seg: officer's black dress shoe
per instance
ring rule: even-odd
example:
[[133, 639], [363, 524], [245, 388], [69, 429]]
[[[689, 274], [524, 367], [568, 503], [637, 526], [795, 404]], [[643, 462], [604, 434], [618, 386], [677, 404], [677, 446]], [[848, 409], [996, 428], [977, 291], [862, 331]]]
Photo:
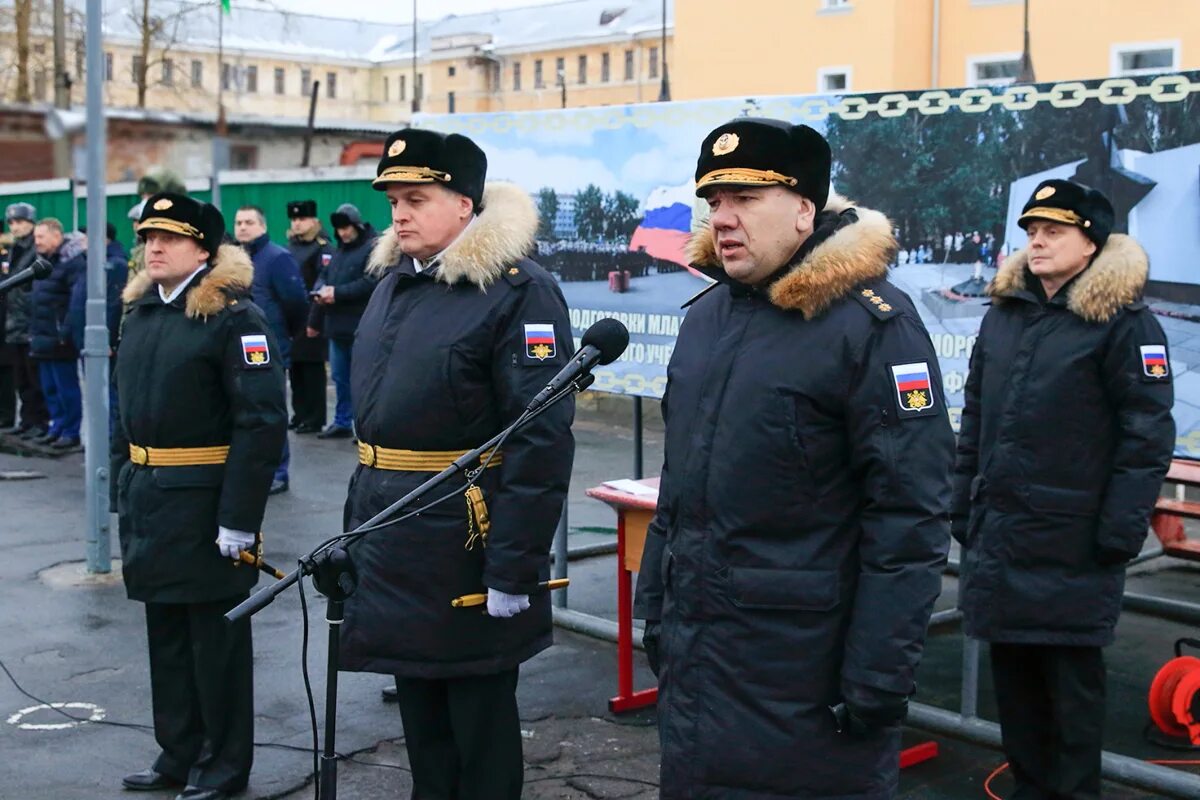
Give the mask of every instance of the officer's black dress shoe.
[[49, 445], [56, 441], [61, 437], [57, 434], [46, 433], [30, 440], [32, 443], [42, 445]]
[[323, 439], [336, 439], [351, 438], [353, 435], [351, 428], [334, 424], [331, 424], [318, 434], [318, 438]]
[[52, 449], [61, 450], [66, 450], [76, 448], [80, 446], [81, 440], [78, 438], [69, 438], [64, 436], [58, 438], [49, 444]]
[[137, 791], [153, 791], [181, 786], [185, 783], [151, 769], [147, 769], [126, 776], [121, 780], [125, 789]]
[[20, 438], [27, 441], [31, 441], [45, 436], [47, 432], [46, 429], [38, 426], [32, 426], [25, 429], [22, 433], [18, 434]]
[[299, 423], [293, 430], [298, 434], [310, 434], [322, 432], [322, 428], [320, 425], [309, 423]]
[[289, 482], [286, 480], [274, 480], [271, 485], [268, 494], [271, 495], [277, 495], [289, 491]]
[[231, 796], [231, 793], [221, 790], [195, 786], [187, 786], [176, 798], [176, 800], [225, 800]]
[[8, 426], [1, 432], [7, 435], [16, 436], [22, 436], [30, 430], [30, 426], [29, 427], [22, 423]]

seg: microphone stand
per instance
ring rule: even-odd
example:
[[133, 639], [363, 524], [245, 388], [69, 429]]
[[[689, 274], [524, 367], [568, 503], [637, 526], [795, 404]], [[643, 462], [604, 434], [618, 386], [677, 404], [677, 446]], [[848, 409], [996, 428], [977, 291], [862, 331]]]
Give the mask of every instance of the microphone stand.
[[318, 781], [320, 796], [325, 800], [336, 800], [337, 784], [337, 758], [335, 750], [340, 638], [340, 627], [344, 620], [344, 602], [358, 587], [358, 574], [348, 550], [358, 540], [379, 527], [380, 523], [408, 507], [459, 473], [467, 474], [469, 487], [482, 469], [475, 465], [485, 453], [499, 445], [512, 433], [564, 398], [587, 389], [595, 379], [589, 371], [578, 376], [542, 404], [522, 414], [515, 422], [482, 445], [458, 458], [449, 466], [353, 530], [327, 540], [299, 559], [299, 566], [277, 582], [261, 589], [224, 615], [227, 622], [232, 623], [253, 615], [267, 606], [280, 594], [306, 576], [312, 576], [316, 590], [328, 598], [326, 621], [329, 625], [324, 739]]

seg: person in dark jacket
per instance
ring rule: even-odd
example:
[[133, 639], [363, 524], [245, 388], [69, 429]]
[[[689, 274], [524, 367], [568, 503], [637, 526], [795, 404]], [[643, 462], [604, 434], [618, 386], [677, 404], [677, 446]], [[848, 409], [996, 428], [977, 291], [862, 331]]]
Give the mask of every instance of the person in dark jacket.
[[[293, 336], [290, 374], [293, 414], [290, 426], [299, 434], [319, 433], [325, 427], [327, 416], [325, 363], [328, 353], [328, 345], [323, 337], [309, 338], [306, 329]], [[312, 295], [316, 289], [321, 270], [332, 260], [333, 247], [318, 218], [316, 202], [312, 200], [290, 201], [286, 207], [290, 223], [288, 248], [299, 267], [306, 291]]]
[[[7, 433], [16, 426], [17, 400], [15, 377], [15, 361], [14, 348], [5, 343], [3, 335], [7, 319], [7, 302], [5, 294], [0, 294], [0, 431]], [[7, 231], [0, 234], [0, 281], [10, 276], [11, 249], [13, 242], [13, 235]]]
[[[105, 279], [106, 293], [106, 321], [110, 361], [109, 380], [110, 432], [115, 425], [118, 405], [116, 396], [115, 355], [120, 333], [120, 324], [124, 308], [121, 298], [128, 276], [128, 257], [122, 245], [116, 239], [116, 227], [108, 222], [106, 229]], [[83, 272], [73, 284], [68, 313], [68, 322], [73, 343], [79, 353], [83, 353], [85, 345], [86, 309], [88, 290], [85, 259]], [[87, 226], [81, 226], [81, 232], [86, 234]]]
[[952, 532], [963, 546], [961, 599], [966, 635], [989, 641], [1003, 742], [1018, 787], [1013, 798], [1099, 798], [1106, 680], [1102, 649], [1112, 642], [1122, 599], [1126, 562], [1138, 554], [1175, 445], [1171, 367], [1165, 333], [1141, 297], [1149, 271], [1146, 254], [1131, 237], [1113, 233], [1113, 207], [1100, 192], [1066, 180], [1048, 180], [1037, 187], [1018, 220], [1029, 236], [1029, 246], [1007, 258], [988, 290], [992, 298], [971, 357], [955, 471]]
[[[370, 274], [383, 277], [363, 315], [354, 344], [352, 379], [360, 463], [351, 480], [345, 517], [348, 527], [358, 526], [473, 447], [481, 445], [512, 422], [567, 361], [573, 348], [566, 302], [553, 278], [525, 255], [533, 245], [538, 216], [529, 196], [511, 184], [485, 185], [486, 156], [468, 137], [407, 128], [389, 136], [374, 185], [388, 194], [393, 225], [371, 253]], [[347, 600], [341, 639], [343, 669], [394, 674], [416, 797], [517, 800], [523, 784], [522, 744], [515, 692], [520, 664], [552, 644], [550, 601], [538, 583], [549, 578], [549, 548], [566, 495], [573, 455], [572, 400], [552, 406], [513, 434], [485, 461], [467, 501], [459, 493], [415, 518], [364, 538], [351, 549], [359, 572], [359, 589]], [[450, 607], [455, 596], [487, 591], [486, 613]]]
[[253, 657], [249, 619], [228, 626], [222, 615], [245, 598], [257, 579], [257, 570], [237, 562], [241, 551], [254, 551], [275, 466], [287, 432], [284, 375], [274, 334], [260, 309], [250, 300], [253, 268], [242, 248], [220, 244], [225, 225], [219, 210], [183, 195], [166, 192], [148, 198], [137, 228], [144, 244], [144, 270], [129, 281], [123, 296], [129, 308], [116, 361], [121, 415], [112, 444], [113, 503], [119, 515], [123, 576], [129, 598], [145, 604], [155, 736], [161, 752], [150, 768], [124, 777], [125, 788], [145, 791], [183, 786], [177, 800], [221, 800], [246, 787], [253, 757]]
[[379, 278], [366, 271], [367, 262], [378, 235], [371, 225], [363, 222], [359, 210], [349, 203], [340, 206], [330, 217], [338, 239], [338, 248], [322, 271], [317, 282], [315, 300], [309, 319], [307, 334], [310, 338], [325, 337], [329, 340], [329, 361], [336, 394], [334, 421], [317, 436], [321, 438], [350, 438], [353, 434], [351, 426], [355, 415], [351, 386], [352, 350], [356, 328]]
[[37, 222], [34, 232], [35, 248], [40, 255], [52, 264], [54, 270], [45, 278], [33, 281], [30, 299], [30, 356], [37, 362], [41, 388], [50, 413], [50, 426], [45, 436], [34, 441], [61, 450], [79, 447], [82, 419], [82, 399], [78, 371], [78, 352], [72, 340], [68, 317], [70, 298], [75, 282], [86, 274], [86, 253], [84, 239], [76, 234], [65, 238], [61, 223], [52, 217]]
[[698, 195], [708, 200], [710, 218], [691, 240], [690, 261], [717, 281], [690, 304], [667, 371], [665, 457], [657, 510], [647, 534], [634, 613], [647, 621], [644, 643], [659, 680], [660, 788], [664, 800], [803, 798], [885, 800], [896, 793], [900, 733], [947, 552], [953, 441], [933, 346], [910, 298], [885, 279], [897, 247], [888, 218], [830, 195], [830, 147], [809, 127], [768, 119], [739, 119], [715, 128], [704, 140], [695, 176]]
[[[44, 437], [49, 427], [49, 414], [41, 387], [38, 365], [29, 355], [29, 323], [32, 283], [9, 291], [5, 296], [6, 316], [4, 327], [0, 331], [13, 363], [15, 387], [20, 403], [19, 420], [8, 432], [25, 439], [39, 439]], [[7, 259], [10, 274], [20, 272], [32, 265], [37, 255], [34, 245], [34, 233], [36, 209], [28, 203], [20, 202], [9, 205], [6, 209], [6, 222], [12, 237]]]
[[[254, 266], [252, 293], [254, 301], [264, 313], [279, 345], [278, 357], [285, 371], [290, 367], [292, 336], [303, 328], [308, 310], [308, 298], [297, 263], [288, 250], [270, 241], [264, 212], [256, 206], [244, 206], [235, 213], [235, 238], [249, 254]], [[290, 450], [285, 436], [283, 451], [270, 490], [272, 495], [288, 491]]]

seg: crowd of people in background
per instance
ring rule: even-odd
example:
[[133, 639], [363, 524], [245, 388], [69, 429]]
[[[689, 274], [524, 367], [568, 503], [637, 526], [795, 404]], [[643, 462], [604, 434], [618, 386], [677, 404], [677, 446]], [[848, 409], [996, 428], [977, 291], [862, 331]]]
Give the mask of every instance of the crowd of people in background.
[[[1003, 250], [992, 233], [983, 233], [976, 230], [967, 232], [958, 231], [914, 244], [902, 244], [897, 254], [894, 266], [933, 264], [979, 264], [996, 268], [1003, 255]], [[898, 241], [905, 242], [899, 230], [895, 232]]]
[[[283, 239], [273, 240], [263, 208], [248, 205], [236, 210], [232, 240], [245, 249], [254, 266], [252, 299], [265, 313], [289, 377], [292, 413], [290, 427], [296, 434], [314, 434], [327, 440], [354, 438], [350, 372], [352, 336], [377, 280], [365, 270], [378, 233], [353, 204], [342, 204], [328, 218], [335, 237], [328, 235], [312, 199], [288, 202], [289, 229]], [[70, 232], [58, 218], [40, 215], [33, 203], [15, 202], [6, 207], [0, 246], [0, 279], [27, 270], [41, 257], [50, 267], [49, 273], [0, 295], [0, 432], [36, 446], [67, 452], [80, 448], [83, 416], [81, 384], [85, 346], [87, 286], [87, 227]], [[106, 323], [110, 360], [116, 357], [125, 309], [121, 294], [129, 278], [142, 270], [142, 247], [137, 243], [129, 253], [121, 243], [115, 225], [108, 223], [106, 233]], [[128, 213], [132, 224], [140, 218], [146, 199], [161, 191], [185, 192], [184, 184], [168, 172], [144, 177], [138, 184], [139, 201]], [[289, 448], [285, 442], [271, 491], [277, 493], [289, 490]], [[328, 420], [326, 397], [330, 377], [336, 392], [333, 420]], [[115, 382], [110, 381], [110, 413], [116, 410]]]

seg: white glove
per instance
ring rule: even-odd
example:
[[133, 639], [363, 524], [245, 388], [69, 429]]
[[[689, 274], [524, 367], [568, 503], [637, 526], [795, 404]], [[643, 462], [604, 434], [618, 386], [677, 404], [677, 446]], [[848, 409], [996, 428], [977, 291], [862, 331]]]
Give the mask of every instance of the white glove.
[[489, 588], [487, 595], [487, 612], [491, 617], [502, 618], [510, 618], [530, 608], [529, 595], [513, 595]]
[[256, 534], [219, 527], [219, 532], [216, 543], [222, 555], [235, 561], [239, 561], [239, 550], [252, 550], [257, 540]]

